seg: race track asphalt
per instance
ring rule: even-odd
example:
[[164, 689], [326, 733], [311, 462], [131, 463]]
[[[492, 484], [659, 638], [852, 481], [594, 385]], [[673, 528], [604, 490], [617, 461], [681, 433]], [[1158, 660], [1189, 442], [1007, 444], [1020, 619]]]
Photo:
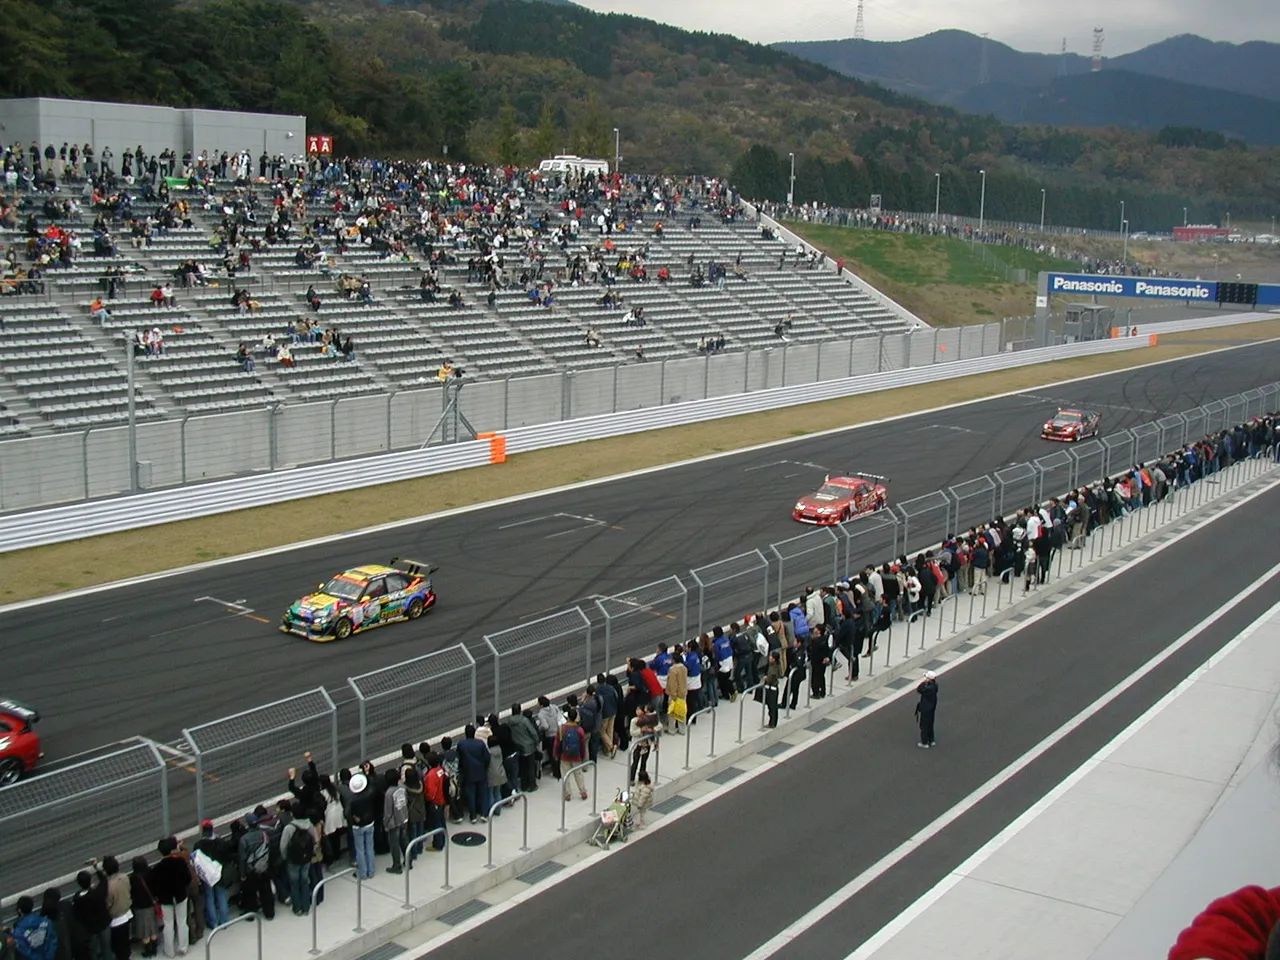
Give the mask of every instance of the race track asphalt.
[[461, 934], [428, 954], [434, 960], [506, 960], [516, 943], [522, 956], [559, 956], [569, 937], [595, 929], [606, 916], [614, 921], [607, 948], [619, 960], [639, 960], [673, 949], [707, 960], [741, 960], [954, 806], [1216, 610], [1224, 616], [948, 826], [772, 955], [778, 960], [841, 960], [943, 878], [1116, 735], [1275, 602], [1274, 584], [1234, 604], [1232, 598], [1280, 560], [1280, 541], [1251, 535], [1280, 509], [1280, 490], [1273, 490], [1023, 628], [1005, 641], [940, 674], [936, 750], [917, 750], [913, 692], [861, 719], [707, 804], [617, 849], [615, 853]]
[[[1272, 381], [1280, 367], [1280, 343], [1269, 343], [1039, 390], [740, 454], [319, 545], [215, 566], [195, 572], [0, 613], [4, 671], [0, 692], [38, 706], [50, 761], [139, 734], [168, 743], [186, 728], [320, 685], [345, 692], [345, 678], [464, 641], [475, 650], [482, 635], [577, 603], [591, 595], [607, 595], [806, 531], [788, 514], [796, 496], [816, 488], [824, 469], [869, 471], [891, 477], [890, 496], [898, 502], [1060, 448], [1038, 437], [1039, 425], [1060, 405], [1088, 405], [1103, 412], [1103, 434]], [[275, 631], [285, 606], [336, 570], [395, 556], [427, 559], [438, 564], [439, 607], [415, 623], [391, 625], [339, 644], [316, 645]], [[229, 614], [204, 596], [240, 603], [266, 622]], [[379, 517], [352, 517], [351, 525], [374, 524]]]

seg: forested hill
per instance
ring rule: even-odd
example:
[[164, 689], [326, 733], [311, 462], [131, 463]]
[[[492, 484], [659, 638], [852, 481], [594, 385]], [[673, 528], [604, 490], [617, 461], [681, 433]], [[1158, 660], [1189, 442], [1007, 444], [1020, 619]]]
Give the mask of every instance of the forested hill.
[[624, 169], [735, 174], [747, 194], [781, 199], [777, 166], [797, 154], [797, 199], [866, 203], [864, 192], [881, 192], [886, 206], [931, 210], [935, 172], [941, 172], [946, 210], [977, 213], [978, 169], [988, 170], [987, 217], [1037, 219], [1041, 187], [1050, 192], [1057, 221], [1110, 226], [1109, 204], [1118, 196], [1128, 201], [1132, 222], [1150, 230], [1181, 221], [1181, 206], [1191, 206], [1195, 219], [1267, 215], [1280, 203], [1280, 151], [1204, 142], [1199, 136], [1018, 127], [924, 103], [775, 50], [724, 36], [686, 32], [632, 17], [596, 14], [579, 6], [504, 0], [441, 0], [426, 3], [368, 0], [146, 0], [2, 0], [6, 16], [0, 39], [0, 95], [72, 97], [307, 114], [311, 131], [332, 133], [341, 152], [439, 156], [524, 163], [565, 150], [611, 158], [614, 127], [620, 129]]

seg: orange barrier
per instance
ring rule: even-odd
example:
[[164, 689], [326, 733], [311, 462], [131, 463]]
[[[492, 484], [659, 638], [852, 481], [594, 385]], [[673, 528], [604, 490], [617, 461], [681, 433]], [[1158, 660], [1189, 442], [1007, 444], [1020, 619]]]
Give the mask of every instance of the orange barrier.
[[493, 464], [506, 462], [506, 438], [496, 433], [490, 432], [479, 433], [475, 436], [479, 440], [488, 440], [490, 447], [490, 463]]
[[1152, 334], [1149, 337], [1149, 346], [1155, 347], [1158, 343], [1158, 335]]
[[1110, 338], [1115, 339], [1121, 337], [1121, 332], [1120, 328], [1116, 327], [1112, 327], [1110, 330]]

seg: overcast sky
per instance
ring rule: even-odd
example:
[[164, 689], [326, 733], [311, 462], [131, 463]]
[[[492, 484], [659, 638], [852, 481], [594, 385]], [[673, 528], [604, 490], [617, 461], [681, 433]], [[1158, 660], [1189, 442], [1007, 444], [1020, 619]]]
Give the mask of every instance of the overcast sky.
[[[1280, 3], [1275, 0], [1078, 0], [1061, 2], [1032, 0], [865, 0], [864, 16], [868, 40], [902, 40], [949, 27], [987, 34], [1022, 51], [1057, 52], [1065, 36], [1070, 52], [1090, 54], [1093, 28], [1100, 25], [1107, 32], [1104, 53], [1121, 54], [1180, 33], [1195, 33], [1213, 40], [1240, 42], [1254, 39], [1280, 41]], [[728, 33], [759, 42], [845, 38], [853, 36], [857, 0], [579, 0], [589, 8], [603, 12], [628, 13], [690, 29]]]

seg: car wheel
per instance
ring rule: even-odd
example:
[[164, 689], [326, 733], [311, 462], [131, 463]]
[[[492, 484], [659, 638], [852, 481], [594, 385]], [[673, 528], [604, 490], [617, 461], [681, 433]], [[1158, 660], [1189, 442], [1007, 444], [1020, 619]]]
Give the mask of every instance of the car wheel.
[[337, 621], [334, 630], [335, 639], [342, 640], [346, 639], [351, 636], [353, 629], [350, 619], [343, 617]]
[[407, 609], [406, 613], [408, 620], [415, 620], [421, 616], [424, 610], [424, 603], [422, 597], [415, 597], [411, 602]]
[[7, 786], [17, 782], [20, 778], [24, 770], [22, 762], [16, 758], [9, 758], [4, 760], [0, 761], [0, 786]]

